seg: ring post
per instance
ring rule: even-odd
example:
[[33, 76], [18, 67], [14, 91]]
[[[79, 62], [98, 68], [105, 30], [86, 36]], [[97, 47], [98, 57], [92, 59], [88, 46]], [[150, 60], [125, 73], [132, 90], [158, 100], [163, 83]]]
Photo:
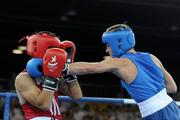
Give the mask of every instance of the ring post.
[[10, 93], [6, 93], [5, 97], [5, 101], [4, 112], [4, 116], [3, 120], [9, 120], [10, 104], [11, 94]]

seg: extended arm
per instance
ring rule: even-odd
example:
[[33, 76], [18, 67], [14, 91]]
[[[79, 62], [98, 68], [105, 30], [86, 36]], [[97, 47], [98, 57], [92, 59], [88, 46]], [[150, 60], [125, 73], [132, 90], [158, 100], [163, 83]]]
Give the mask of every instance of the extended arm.
[[115, 71], [117, 68], [116, 63], [117, 63], [116, 61], [118, 60], [108, 57], [106, 59], [100, 62], [75, 62], [70, 64], [69, 67], [69, 74], [75, 74], [79, 75], [90, 74], [98, 73], [111, 72]]
[[105, 71], [104, 69], [106, 68], [104, 68], [105, 66], [101, 64], [103, 63], [97, 62], [90, 63], [88, 62], [73, 62], [75, 63], [71, 63], [69, 66], [69, 74], [74, 74], [81, 75], [86, 74], [101, 73]]

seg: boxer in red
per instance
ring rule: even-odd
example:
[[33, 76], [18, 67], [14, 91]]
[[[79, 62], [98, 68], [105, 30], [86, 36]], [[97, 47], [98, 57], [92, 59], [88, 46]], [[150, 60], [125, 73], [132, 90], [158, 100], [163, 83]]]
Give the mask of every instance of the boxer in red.
[[58, 96], [60, 92], [73, 98], [78, 99], [82, 97], [81, 89], [78, 83], [76, 75], [72, 75], [62, 76], [61, 74], [63, 69], [66, 62], [73, 61], [75, 53], [75, 46], [71, 41], [67, 41], [62, 44], [61, 43], [58, 37], [57, 37], [52, 33], [44, 31], [32, 35], [27, 37], [27, 54], [33, 58], [27, 63], [26, 69], [17, 76], [15, 82], [15, 86], [19, 101], [22, 106], [23, 112], [24, 110], [26, 120], [62, 120], [62, 116], [58, 104]]

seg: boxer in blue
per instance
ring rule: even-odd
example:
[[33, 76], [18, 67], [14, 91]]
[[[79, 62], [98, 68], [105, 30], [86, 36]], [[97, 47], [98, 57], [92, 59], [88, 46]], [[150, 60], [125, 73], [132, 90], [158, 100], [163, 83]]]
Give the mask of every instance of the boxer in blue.
[[119, 24], [113, 26], [109, 28], [104, 32], [102, 36], [102, 40], [106, 45], [106, 51], [110, 55], [100, 62], [76, 62], [69, 64], [66, 68], [67, 74], [75, 74], [80, 75], [87, 74], [100, 73], [109, 72], [114, 74], [118, 76], [121, 81], [122, 85], [128, 92], [131, 96], [137, 103], [143, 120], [180, 120], [180, 111], [178, 107], [171, 97], [166, 93], [173, 93], [177, 92], [177, 87], [175, 82], [172, 77], [163, 66], [159, 59], [155, 56], [149, 53], [145, 52], [138, 52], [134, 50], [135, 43], [135, 39], [134, 34], [132, 30], [128, 25], [124, 24]]

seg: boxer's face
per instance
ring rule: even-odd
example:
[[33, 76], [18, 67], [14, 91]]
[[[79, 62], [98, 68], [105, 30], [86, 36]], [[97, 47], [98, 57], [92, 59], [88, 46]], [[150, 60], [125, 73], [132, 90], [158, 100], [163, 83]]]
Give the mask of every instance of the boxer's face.
[[111, 57], [112, 55], [112, 50], [108, 44], [106, 44], [106, 53], [108, 53]]

